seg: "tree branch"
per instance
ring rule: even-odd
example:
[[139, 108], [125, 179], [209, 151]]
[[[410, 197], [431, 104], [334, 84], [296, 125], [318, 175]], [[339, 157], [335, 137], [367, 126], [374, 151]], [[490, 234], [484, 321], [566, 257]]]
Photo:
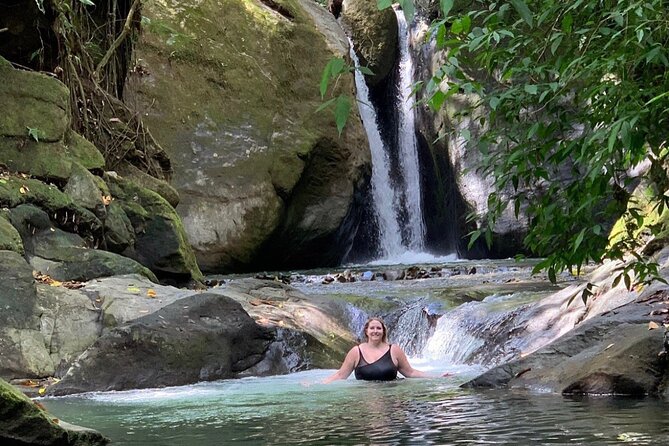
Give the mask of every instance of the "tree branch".
[[129, 11], [124, 25], [122, 31], [112, 44], [96, 68], [93, 74], [94, 80], [98, 83], [101, 70], [104, 68], [123, 41], [128, 35], [130, 33], [132, 20], [136, 10], [141, 0], [134, 0]]

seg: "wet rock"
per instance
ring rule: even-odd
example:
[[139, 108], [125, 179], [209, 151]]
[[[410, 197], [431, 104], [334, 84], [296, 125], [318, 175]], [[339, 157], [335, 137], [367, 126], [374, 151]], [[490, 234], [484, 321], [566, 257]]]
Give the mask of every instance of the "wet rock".
[[82, 446], [107, 445], [110, 440], [98, 432], [69, 424], [58, 420], [53, 417], [11, 385], [0, 379], [0, 441], [3, 445], [68, 446]]

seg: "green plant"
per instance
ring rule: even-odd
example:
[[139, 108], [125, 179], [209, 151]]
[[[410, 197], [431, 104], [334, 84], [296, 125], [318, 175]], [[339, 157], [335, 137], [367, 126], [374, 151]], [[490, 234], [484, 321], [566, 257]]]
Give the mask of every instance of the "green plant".
[[[489, 197], [488, 227], [472, 232], [471, 241], [485, 233], [488, 240], [496, 220], [509, 205], [513, 206], [517, 216], [522, 207], [530, 218], [530, 228], [524, 243], [534, 254], [547, 257], [536, 268], [547, 270], [550, 280], [555, 281], [557, 272], [608, 259], [623, 259], [626, 254], [637, 252], [640, 242], [633, 237], [622, 237], [610, 246], [606, 223], [625, 212], [633, 180], [627, 172], [646, 159], [657, 165], [664, 164], [668, 153], [666, 145], [669, 104], [669, 54], [667, 50], [669, 23], [664, 0], [620, 2], [604, 0], [582, 0], [562, 1], [546, 0], [472, 1], [466, 10], [452, 15], [453, 0], [441, 0], [443, 18], [431, 25], [438, 47], [447, 52], [446, 62], [426, 86], [428, 104], [437, 109], [451, 96], [463, 92], [472, 92], [481, 99], [474, 107], [486, 107], [491, 113], [477, 115], [478, 123], [484, 130], [479, 140], [464, 136], [483, 153], [482, 171], [494, 175], [496, 192]], [[640, 282], [657, 277], [657, 265], [637, 253], [634, 262], [624, 267], [621, 277], [629, 289], [633, 284], [628, 273], [633, 271]], [[649, 178], [656, 194], [651, 199], [661, 209], [669, 204], [661, 178]], [[502, 191], [513, 191], [510, 200], [505, 199]], [[473, 73], [482, 69], [485, 80]], [[643, 224], [643, 215], [637, 212], [639, 225]]]

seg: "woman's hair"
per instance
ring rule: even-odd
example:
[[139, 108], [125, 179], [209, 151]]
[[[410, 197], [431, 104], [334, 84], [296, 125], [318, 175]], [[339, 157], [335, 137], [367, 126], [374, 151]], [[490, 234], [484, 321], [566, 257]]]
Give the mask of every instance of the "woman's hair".
[[368, 330], [369, 325], [372, 321], [376, 321], [380, 323], [382, 325], [383, 331], [383, 336], [382, 340], [383, 342], [387, 342], [387, 338], [388, 332], [386, 325], [380, 317], [370, 317], [366, 322], [364, 326], [363, 333], [364, 337], [368, 342], [367, 328]]

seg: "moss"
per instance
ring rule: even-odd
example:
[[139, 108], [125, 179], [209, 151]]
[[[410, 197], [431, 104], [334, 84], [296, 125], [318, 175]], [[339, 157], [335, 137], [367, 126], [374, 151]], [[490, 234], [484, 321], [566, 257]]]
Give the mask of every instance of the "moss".
[[62, 140], [70, 124], [69, 91], [60, 81], [40, 73], [8, 69], [5, 66], [2, 70], [2, 82], [0, 82], [0, 96], [3, 100], [3, 112], [0, 116], [0, 135], [18, 137], [28, 137], [28, 128], [33, 128], [39, 130], [40, 138], [48, 142]]
[[154, 271], [172, 272], [179, 274], [189, 274], [192, 279], [199, 282], [203, 281], [204, 277], [197, 264], [195, 256], [189, 243], [181, 220], [172, 206], [161, 196], [155, 192], [141, 187], [133, 182], [121, 177], [113, 178], [109, 176], [108, 181], [112, 195], [120, 201], [120, 205], [131, 221], [137, 235], [136, 244], [137, 260]]
[[58, 421], [51, 417], [28, 398], [15, 388], [0, 378], [0, 417], [3, 429], [3, 438], [9, 439], [9, 444], [31, 444], [76, 445], [80, 446], [91, 445], [102, 445], [107, 444], [109, 440], [96, 432], [80, 428], [78, 431], [67, 430], [58, 425]]
[[8, 211], [1, 210], [0, 213], [0, 250], [7, 250], [12, 251], [21, 255], [24, 255], [24, 248], [21, 237], [17, 230], [9, 223]]
[[73, 163], [77, 163], [88, 169], [100, 169], [104, 167], [105, 161], [101, 153], [89, 142], [79, 135], [73, 132], [68, 132], [64, 141], [50, 142], [39, 141], [26, 137], [0, 137], [0, 157], [10, 170], [27, 173], [35, 177], [60, 180], [66, 180], [71, 176]]
[[13, 208], [23, 204], [31, 204], [41, 207], [49, 216], [55, 222], [62, 228], [85, 236], [90, 235], [96, 238], [101, 228], [101, 221], [91, 212], [75, 203], [68, 195], [62, 192], [55, 186], [37, 180], [16, 175], [11, 175], [0, 180], [0, 205], [9, 208]]

